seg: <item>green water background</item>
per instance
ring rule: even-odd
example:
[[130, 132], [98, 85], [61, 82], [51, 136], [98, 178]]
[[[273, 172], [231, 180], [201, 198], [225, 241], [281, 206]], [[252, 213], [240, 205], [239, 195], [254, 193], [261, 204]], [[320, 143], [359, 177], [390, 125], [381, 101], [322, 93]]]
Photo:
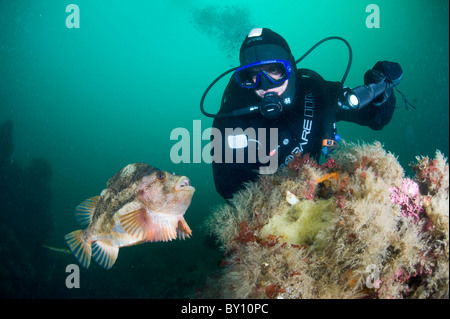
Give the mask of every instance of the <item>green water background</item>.
[[[43, 286], [26, 287], [33, 297], [56, 297], [171, 298], [194, 297], [204, 278], [219, 266], [221, 253], [205, 241], [204, 220], [222, 200], [215, 192], [211, 166], [204, 163], [191, 163], [185, 163], [173, 164], [169, 153], [176, 141], [170, 140], [171, 131], [180, 126], [191, 131], [191, 144], [206, 146], [207, 141], [193, 141], [193, 120], [201, 120], [202, 131], [211, 126], [212, 120], [203, 116], [199, 109], [199, 101], [206, 87], [222, 72], [237, 65], [239, 45], [252, 27], [268, 27], [281, 34], [289, 43], [296, 59], [323, 37], [335, 35], [346, 38], [353, 47], [353, 65], [346, 82], [349, 87], [361, 85], [364, 73], [380, 60], [396, 61], [401, 64], [404, 74], [400, 89], [417, 108], [407, 110], [401, 106], [400, 94], [392, 121], [380, 132], [341, 121], [337, 130], [346, 141], [381, 141], [390, 152], [395, 153], [405, 168], [418, 155], [434, 156], [437, 148], [449, 157], [449, 44], [449, 4], [447, 0], [305, 1], [182, 1], [52, 0], [14, 1], [0, 0], [0, 123], [11, 119], [14, 124], [14, 149], [12, 160], [26, 164], [33, 158], [45, 158], [51, 165], [51, 202], [52, 232], [48, 236], [48, 244], [64, 248], [63, 234], [79, 228], [73, 217], [73, 208], [84, 199], [99, 194], [110, 177], [128, 163], [145, 162], [165, 170], [188, 176], [196, 190], [192, 203], [185, 216], [194, 233], [190, 240], [142, 245], [121, 249], [116, 265], [108, 272], [93, 264], [90, 269], [81, 271], [81, 289], [65, 288], [65, 266], [76, 261], [71, 255], [48, 253], [44, 259], [31, 262], [49, 266]], [[329, 80], [339, 81], [345, 69], [348, 55], [344, 45], [338, 41], [325, 43], [304, 60], [300, 66], [313, 69]], [[205, 106], [209, 112], [216, 112], [227, 80], [223, 80], [208, 95]], [[66, 28], [66, 5], [76, 3], [80, 9], [80, 29]], [[366, 5], [376, 3], [380, 10], [380, 29], [366, 28]], [[22, 297], [19, 293], [5, 297]], [[30, 227], [24, 219], [22, 227]]]

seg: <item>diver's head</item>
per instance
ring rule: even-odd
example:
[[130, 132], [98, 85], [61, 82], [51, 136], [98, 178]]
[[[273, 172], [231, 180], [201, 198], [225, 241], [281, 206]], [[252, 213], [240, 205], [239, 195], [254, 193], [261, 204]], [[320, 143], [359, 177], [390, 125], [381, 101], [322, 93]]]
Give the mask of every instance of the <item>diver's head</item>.
[[[283, 111], [283, 109], [287, 109], [292, 105], [295, 93], [295, 61], [288, 44], [283, 37], [269, 29], [265, 28], [255, 28], [250, 31], [243, 43], [240, 50], [240, 66], [235, 73], [236, 80], [241, 87], [254, 90], [257, 95], [262, 99], [260, 109], [262, 114], [269, 118], [277, 118]], [[274, 96], [279, 100], [274, 109]], [[267, 106], [266, 100], [270, 101]]]

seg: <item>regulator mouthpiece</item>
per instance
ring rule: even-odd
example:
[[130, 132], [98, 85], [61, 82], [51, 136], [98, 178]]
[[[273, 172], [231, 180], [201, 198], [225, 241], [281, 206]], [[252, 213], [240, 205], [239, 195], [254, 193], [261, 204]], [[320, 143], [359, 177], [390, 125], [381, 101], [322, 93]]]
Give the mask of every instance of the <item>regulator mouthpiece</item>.
[[283, 106], [277, 93], [275, 92], [267, 92], [261, 102], [259, 110], [264, 117], [270, 119], [276, 119], [281, 115], [283, 110]]

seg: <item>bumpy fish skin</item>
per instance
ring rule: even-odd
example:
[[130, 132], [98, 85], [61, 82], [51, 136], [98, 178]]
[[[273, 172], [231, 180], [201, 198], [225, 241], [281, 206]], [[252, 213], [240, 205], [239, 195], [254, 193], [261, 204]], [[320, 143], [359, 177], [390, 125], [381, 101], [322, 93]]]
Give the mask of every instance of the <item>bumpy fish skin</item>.
[[183, 216], [189, 206], [195, 189], [191, 186], [188, 178], [184, 176], [179, 176], [160, 170], [144, 163], [128, 164], [107, 182], [107, 188], [102, 191], [100, 196], [91, 198], [78, 205], [76, 212], [76, 218], [83, 224], [90, 223], [86, 229], [75, 231], [65, 236], [66, 241], [74, 255], [84, 267], [89, 268], [91, 255], [102, 266], [107, 269], [111, 268], [117, 257], [119, 248], [145, 242], [168, 241], [177, 238], [189, 237], [192, 233]]

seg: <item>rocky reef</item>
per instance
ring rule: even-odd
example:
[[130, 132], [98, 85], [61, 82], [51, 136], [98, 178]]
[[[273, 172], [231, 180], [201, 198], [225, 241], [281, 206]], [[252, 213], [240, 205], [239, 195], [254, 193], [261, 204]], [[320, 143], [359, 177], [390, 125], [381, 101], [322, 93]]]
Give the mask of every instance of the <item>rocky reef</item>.
[[222, 271], [203, 288], [203, 297], [216, 298], [449, 298], [449, 172], [447, 160], [438, 150], [434, 159], [419, 156], [411, 165], [415, 173], [414, 178], [408, 178], [394, 155], [385, 151], [379, 142], [371, 144], [343, 144], [327, 162], [320, 165], [307, 156], [295, 158], [287, 168], [269, 176], [262, 176], [233, 197], [228, 203], [220, 207], [212, 214], [207, 223], [209, 230], [216, 238], [223, 252]]
[[12, 121], [6, 121], [0, 125], [0, 231], [2, 238], [0, 245], [0, 298], [26, 298], [47, 297], [52, 291], [47, 287], [50, 283], [51, 271], [48, 261], [47, 251], [41, 246], [48, 238], [52, 228], [52, 222], [50, 214], [50, 208], [51, 192], [50, 187], [51, 169], [49, 164], [45, 159], [35, 158], [27, 165], [22, 165], [17, 161], [13, 160], [12, 155], [14, 149], [13, 138], [13, 130], [14, 126]]

